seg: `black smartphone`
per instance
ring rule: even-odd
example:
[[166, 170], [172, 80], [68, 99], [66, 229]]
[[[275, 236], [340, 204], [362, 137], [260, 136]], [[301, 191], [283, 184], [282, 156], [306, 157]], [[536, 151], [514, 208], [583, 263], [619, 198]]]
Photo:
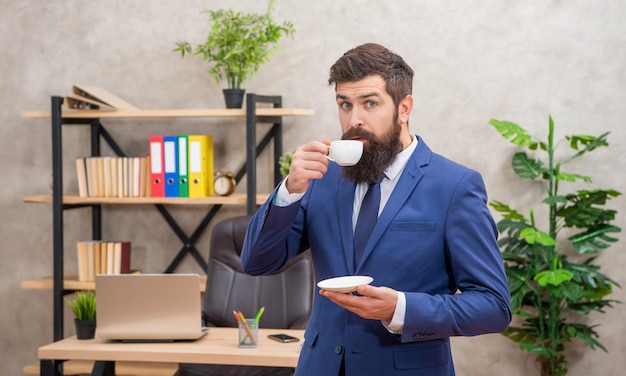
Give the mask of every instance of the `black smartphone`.
[[268, 338], [280, 342], [285, 343], [292, 342], [296, 342], [300, 339], [286, 334], [280, 334], [274, 334], [268, 335]]

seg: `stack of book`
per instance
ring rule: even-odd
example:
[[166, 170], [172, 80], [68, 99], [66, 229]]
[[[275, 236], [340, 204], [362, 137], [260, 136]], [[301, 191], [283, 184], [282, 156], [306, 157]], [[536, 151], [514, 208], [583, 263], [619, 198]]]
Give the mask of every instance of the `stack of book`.
[[206, 135], [154, 135], [149, 137], [150, 163], [150, 196], [155, 197], [205, 197], [213, 195], [213, 141], [212, 136]]
[[130, 266], [131, 254], [131, 243], [128, 241], [97, 241], [81, 241], [77, 243], [78, 277], [79, 281], [84, 282], [91, 282], [95, 281], [95, 275], [100, 274], [122, 274], [131, 272]]
[[79, 85], [73, 85], [71, 89], [71, 94], [66, 95], [64, 103], [66, 108], [80, 110], [98, 109], [117, 110], [137, 110], [137, 107], [118, 97], [106, 90], [95, 86]]
[[150, 180], [149, 157], [77, 157], [76, 163], [79, 197], [150, 197]]

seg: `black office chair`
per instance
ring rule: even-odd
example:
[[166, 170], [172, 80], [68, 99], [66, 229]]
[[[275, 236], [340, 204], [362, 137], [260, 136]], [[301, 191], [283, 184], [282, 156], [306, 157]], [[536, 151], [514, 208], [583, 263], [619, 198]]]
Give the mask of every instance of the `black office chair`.
[[[237, 327], [237, 323], [232, 310], [241, 311], [248, 317], [253, 317], [258, 310], [264, 306], [265, 310], [260, 322], [260, 328], [291, 329], [304, 329], [310, 316], [314, 290], [314, 280], [311, 257], [308, 251], [291, 260], [279, 271], [270, 275], [252, 276], [244, 273], [241, 266], [240, 255], [246, 230], [251, 217], [247, 215], [227, 219], [215, 225], [211, 237], [203, 315], [206, 326]], [[178, 376], [205, 376], [209, 375], [232, 376], [258, 376], [293, 375], [294, 368], [186, 364], [179, 364]]]

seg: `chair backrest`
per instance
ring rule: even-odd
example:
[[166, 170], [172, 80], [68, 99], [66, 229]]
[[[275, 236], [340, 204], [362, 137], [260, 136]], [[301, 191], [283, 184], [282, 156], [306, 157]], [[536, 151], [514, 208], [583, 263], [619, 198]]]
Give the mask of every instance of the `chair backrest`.
[[314, 289], [314, 278], [310, 250], [289, 261], [282, 269], [275, 273], [261, 276], [251, 276], [242, 271], [240, 256], [246, 230], [251, 217], [248, 215], [230, 218], [216, 224], [213, 228], [210, 244], [204, 307], [204, 317], [208, 325], [237, 327], [237, 324], [233, 314], [233, 310], [241, 311], [247, 318], [252, 318], [262, 306], [266, 308], [260, 323], [261, 328], [304, 328], [311, 312]]

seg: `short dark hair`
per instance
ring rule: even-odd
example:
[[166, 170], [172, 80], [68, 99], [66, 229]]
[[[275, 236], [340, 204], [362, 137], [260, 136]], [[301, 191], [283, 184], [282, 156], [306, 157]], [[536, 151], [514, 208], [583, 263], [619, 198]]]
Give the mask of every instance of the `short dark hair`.
[[353, 82], [361, 80], [370, 75], [380, 75], [384, 80], [386, 84], [386, 91], [389, 93], [397, 107], [402, 99], [412, 93], [412, 86], [414, 71], [401, 57], [381, 45], [373, 43], [368, 43], [356, 47], [348, 51], [340, 58], [336, 61], [330, 69], [329, 85], [346, 82]]

